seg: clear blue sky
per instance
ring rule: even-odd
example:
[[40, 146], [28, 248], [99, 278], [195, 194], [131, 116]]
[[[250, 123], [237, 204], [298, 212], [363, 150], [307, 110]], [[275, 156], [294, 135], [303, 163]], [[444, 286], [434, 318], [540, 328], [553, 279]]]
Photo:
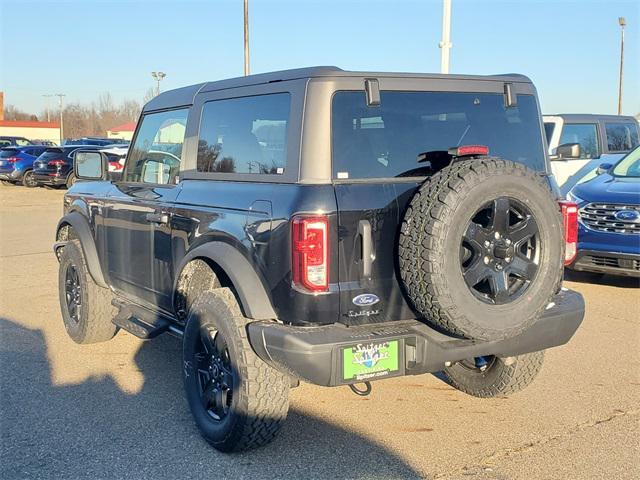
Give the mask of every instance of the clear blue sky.
[[[157, 69], [167, 73], [162, 89], [242, 75], [242, 0], [107, 1], [89, 0], [62, 1], [0, 0], [0, 88], [5, 91], [5, 101], [27, 111], [40, 112], [44, 106], [44, 93], [67, 93], [66, 102], [91, 102], [108, 90], [117, 102], [125, 98], [141, 99], [153, 82], [150, 72]], [[483, 74], [517, 72], [530, 76], [537, 85], [544, 113], [573, 112], [616, 113], [620, 40], [617, 16], [625, 16], [628, 24], [626, 32], [624, 114], [640, 113], [640, 0], [513, 0], [509, 1], [453, 0], [451, 73]], [[356, 0], [250, 0], [251, 44], [251, 64], [253, 73], [312, 65], [335, 65], [345, 69], [426, 72], [440, 71], [441, 0]]]

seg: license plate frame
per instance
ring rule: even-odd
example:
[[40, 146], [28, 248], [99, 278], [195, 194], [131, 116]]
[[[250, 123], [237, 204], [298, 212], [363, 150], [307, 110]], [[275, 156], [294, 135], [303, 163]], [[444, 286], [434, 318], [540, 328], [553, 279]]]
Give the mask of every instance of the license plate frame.
[[404, 375], [404, 338], [394, 338], [380, 341], [368, 341], [341, 346], [338, 350], [339, 356], [339, 370], [338, 380], [343, 384], [363, 382]]

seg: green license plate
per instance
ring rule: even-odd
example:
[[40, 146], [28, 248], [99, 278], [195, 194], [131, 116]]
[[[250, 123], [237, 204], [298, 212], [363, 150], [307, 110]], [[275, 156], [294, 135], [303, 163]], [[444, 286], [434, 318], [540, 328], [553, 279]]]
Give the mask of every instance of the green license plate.
[[362, 381], [384, 377], [399, 371], [399, 340], [393, 340], [388, 342], [367, 343], [359, 344], [342, 349], [342, 357], [343, 381], [350, 381], [355, 380]]

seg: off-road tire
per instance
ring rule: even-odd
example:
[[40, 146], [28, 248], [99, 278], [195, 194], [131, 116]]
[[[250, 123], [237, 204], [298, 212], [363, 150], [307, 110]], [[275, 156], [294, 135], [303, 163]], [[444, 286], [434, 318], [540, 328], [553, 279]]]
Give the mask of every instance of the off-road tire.
[[37, 186], [37, 182], [33, 179], [33, 170], [28, 170], [23, 174], [22, 181], [22, 185], [25, 187], [29, 188], [33, 188]]
[[68, 175], [65, 185], [67, 189], [69, 189], [76, 183], [77, 179], [73, 171]]
[[[76, 240], [70, 240], [63, 248], [59, 258], [59, 295], [62, 317], [66, 331], [73, 341], [79, 344], [88, 344], [109, 341], [117, 332], [117, 327], [111, 322], [118, 310], [111, 304], [113, 296], [110, 290], [97, 285], [89, 273], [80, 242]], [[69, 266], [76, 269], [81, 286], [81, 298], [83, 308], [80, 309], [78, 321], [72, 320], [67, 303], [65, 287], [66, 273]]]
[[15, 185], [14, 182], [9, 181], [5, 180], [0, 180], [0, 184], [4, 186], [13, 186]]
[[[483, 157], [456, 162], [435, 174], [420, 187], [410, 202], [401, 226], [398, 251], [400, 275], [408, 297], [419, 317], [437, 328], [453, 335], [482, 340], [496, 340], [512, 337], [522, 332], [538, 318], [556, 292], [562, 280], [564, 249], [562, 223], [558, 205], [545, 182], [537, 173], [520, 164], [494, 158]], [[460, 246], [463, 233], [475, 212], [483, 203], [502, 195], [514, 198], [524, 203], [533, 213], [539, 228], [542, 248], [536, 277], [519, 299], [503, 305], [489, 305], [477, 299], [466, 284], [460, 266]]]
[[514, 357], [509, 365], [505, 364], [505, 359], [495, 357], [489, 367], [484, 371], [469, 369], [461, 363], [457, 363], [445, 368], [443, 372], [449, 383], [458, 390], [476, 397], [487, 398], [511, 395], [527, 387], [536, 377], [542, 368], [544, 357], [544, 350]]
[[[243, 317], [237, 301], [229, 288], [220, 288], [200, 295], [190, 308], [183, 340], [183, 375], [186, 397], [196, 424], [204, 438], [215, 448], [224, 452], [235, 452], [247, 450], [267, 444], [277, 435], [288, 413], [288, 397], [290, 378], [263, 362], [253, 351], [248, 340], [246, 328], [249, 320]], [[200, 337], [200, 329], [203, 325], [213, 328], [221, 334], [227, 345], [232, 369], [234, 373], [234, 389], [229, 413], [220, 420], [215, 420], [210, 416], [201, 402], [196, 367], [196, 350]]]

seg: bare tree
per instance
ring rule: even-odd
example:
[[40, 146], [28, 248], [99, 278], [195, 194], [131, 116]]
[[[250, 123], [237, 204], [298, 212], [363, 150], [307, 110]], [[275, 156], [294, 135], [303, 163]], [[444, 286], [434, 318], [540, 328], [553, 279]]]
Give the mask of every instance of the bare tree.
[[[78, 103], [71, 103], [66, 105], [63, 112], [65, 127], [65, 138], [76, 138], [86, 136], [104, 136], [109, 129], [121, 124], [137, 120], [140, 114], [141, 106], [138, 101], [131, 99], [125, 99], [119, 105], [115, 103], [110, 93], [106, 92], [98, 97], [97, 101], [89, 105], [85, 105]], [[5, 105], [5, 119], [10, 120], [38, 120], [38, 116], [22, 111], [12, 105]], [[57, 120], [59, 116], [59, 109], [51, 109], [48, 113], [51, 120]], [[46, 110], [39, 118], [47, 119]]]
[[36, 121], [39, 119], [36, 115], [29, 113], [23, 111], [10, 104], [6, 104], [4, 108], [4, 116], [5, 120], [12, 121]]

